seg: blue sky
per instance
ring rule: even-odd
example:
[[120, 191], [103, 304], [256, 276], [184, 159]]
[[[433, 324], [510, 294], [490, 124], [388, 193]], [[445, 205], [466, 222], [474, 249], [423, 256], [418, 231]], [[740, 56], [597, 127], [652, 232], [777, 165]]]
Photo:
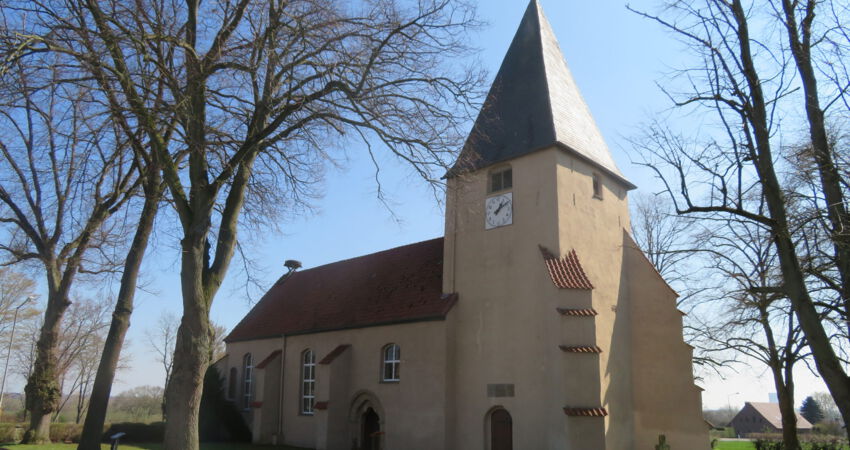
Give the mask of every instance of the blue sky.
[[[540, 0], [558, 39], [569, 66], [622, 172], [639, 187], [638, 192], [654, 192], [660, 189], [649, 173], [632, 164], [626, 138], [637, 133], [640, 124], [670, 105], [654, 83], [681, 60], [680, 47], [676, 41], [654, 24], [627, 11], [623, 1]], [[443, 211], [427, 185], [403, 166], [388, 158], [382, 161], [383, 185], [391, 203], [392, 213], [377, 199], [372, 167], [363, 149], [355, 146], [348, 150], [349, 160], [344, 170], [329, 169], [324, 197], [316, 201], [314, 213], [280, 223], [281, 232], [262, 235], [241, 236], [257, 270], [251, 273], [262, 286], [268, 286], [282, 274], [284, 259], [299, 259], [305, 268], [443, 235]], [[143, 384], [161, 384], [164, 376], [148, 347], [144, 331], [153, 328], [162, 310], [180, 314], [179, 266], [168, 233], [160, 233], [161, 253], [146, 264], [147, 291], [139, 294], [129, 335], [132, 368], [122, 373], [113, 393]], [[493, 78], [527, 5], [527, 0], [481, 0], [479, 4], [480, 17], [490, 24], [471, 39], [481, 50], [480, 59]], [[767, 393], [773, 391], [768, 373], [760, 369], [744, 371], [725, 382], [714, 376], [701, 383], [706, 389], [702, 398], [707, 407], [738, 405], [745, 401], [767, 401]], [[237, 260], [213, 305], [212, 320], [231, 329], [252, 305], [243, 288], [244, 280]], [[812, 392], [825, 390], [813, 376], [801, 370], [797, 382], [799, 399]], [[638, 9], [656, 10], [658, 1], [636, 0], [630, 3]]]

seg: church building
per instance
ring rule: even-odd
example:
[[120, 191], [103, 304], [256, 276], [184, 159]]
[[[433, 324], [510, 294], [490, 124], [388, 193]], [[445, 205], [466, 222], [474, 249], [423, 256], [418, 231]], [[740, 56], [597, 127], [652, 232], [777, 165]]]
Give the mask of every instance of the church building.
[[227, 355], [216, 364], [226, 378], [227, 396], [243, 410], [256, 442], [332, 450], [494, 450], [517, 449], [622, 450], [654, 448], [662, 434], [673, 450], [708, 450], [708, 429], [701, 414], [701, 389], [694, 385], [690, 348], [682, 339], [682, 314], [676, 307], [676, 296], [631, 238], [627, 193], [635, 188], [618, 169], [564, 60], [552, 30], [536, 0], [531, 1], [457, 162], [447, 174], [445, 236], [284, 275], [227, 336]]

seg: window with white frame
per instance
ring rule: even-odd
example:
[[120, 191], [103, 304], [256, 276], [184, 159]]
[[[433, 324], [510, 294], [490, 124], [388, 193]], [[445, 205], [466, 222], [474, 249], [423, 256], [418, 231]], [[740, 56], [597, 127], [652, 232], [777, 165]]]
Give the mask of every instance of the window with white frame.
[[400, 381], [400, 347], [396, 344], [389, 344], [383, 348], [383, 361], [382, 380], [386, 382], [396, 382]]
[[300, 410], [301, 414], [308, 415], [314, 414], [315, 392], [315, 356], [312, 350], [308, 349], [303, 352], [302, 357], [301, 395], [301, 401]]
[[243, 409], [249, 409], [252, 401], [253, 393], [252, 385], [253, 367], [252, 357], [251, 353], [246, 353], [243, 357]]

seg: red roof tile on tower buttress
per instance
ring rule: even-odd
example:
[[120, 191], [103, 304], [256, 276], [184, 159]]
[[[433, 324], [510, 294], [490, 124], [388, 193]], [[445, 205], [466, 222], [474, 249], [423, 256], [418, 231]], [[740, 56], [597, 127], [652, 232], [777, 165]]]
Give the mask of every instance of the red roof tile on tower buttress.
[[564, 407], [563, 410], [565, 415], [573, 417], [604, 417], [608, 415], [606, 408], [586, 408]]
[[541, 245], [539, 247], [550, 276], [553, 282], [558, 288], [565, 289], [593, 289], [593, 286], [582, 268], [575, 250], [571, 250], [566, 257], [560, 258], [553, 254], [546, 248]]

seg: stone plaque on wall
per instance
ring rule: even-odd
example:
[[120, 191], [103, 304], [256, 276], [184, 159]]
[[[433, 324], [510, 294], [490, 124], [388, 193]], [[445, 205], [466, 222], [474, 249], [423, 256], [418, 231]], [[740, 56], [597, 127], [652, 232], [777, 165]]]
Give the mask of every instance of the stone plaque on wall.
[[514, 397], [514, 384], [487, 384], [487, 397]]

